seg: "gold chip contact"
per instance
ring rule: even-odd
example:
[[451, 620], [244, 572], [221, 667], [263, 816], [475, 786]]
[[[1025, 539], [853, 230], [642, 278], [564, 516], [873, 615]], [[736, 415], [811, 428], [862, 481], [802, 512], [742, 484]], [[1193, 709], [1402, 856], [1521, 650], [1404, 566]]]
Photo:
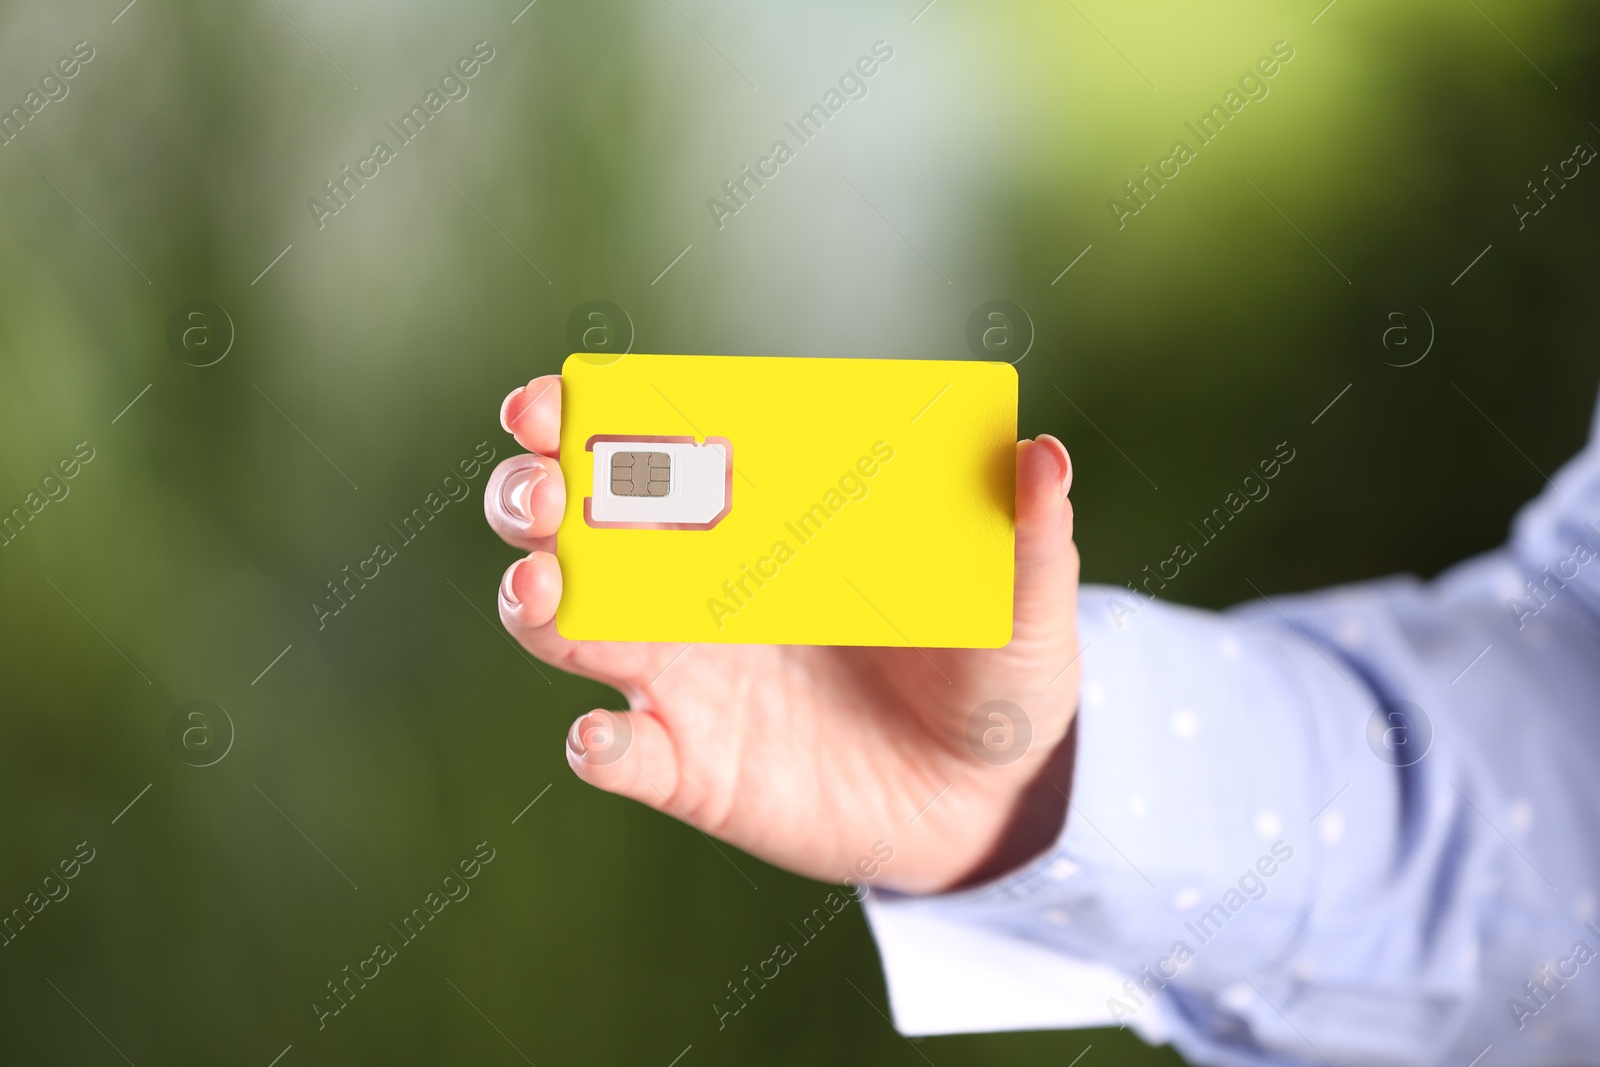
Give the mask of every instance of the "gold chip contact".
[[669, 455], [664, 452], [616, 452], [611, 457], [611, 488], [613, 495], [661, 497], [669, 494], [671, 481]]

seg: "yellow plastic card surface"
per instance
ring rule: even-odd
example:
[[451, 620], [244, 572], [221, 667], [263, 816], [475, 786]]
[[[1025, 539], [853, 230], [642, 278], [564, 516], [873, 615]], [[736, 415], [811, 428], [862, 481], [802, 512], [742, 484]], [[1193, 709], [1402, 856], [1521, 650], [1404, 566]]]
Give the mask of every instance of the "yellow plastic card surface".
[[963, 361], [660, 355], [573, 354], [564, 364], [560, 457], [568, 503], [556, 540], [564, 587], [555, 625], [565, 638], [599, 640], [999, 648], [1011, 637], [1014, 570], [1014, 507], [1017, 374], [1009, 364]]

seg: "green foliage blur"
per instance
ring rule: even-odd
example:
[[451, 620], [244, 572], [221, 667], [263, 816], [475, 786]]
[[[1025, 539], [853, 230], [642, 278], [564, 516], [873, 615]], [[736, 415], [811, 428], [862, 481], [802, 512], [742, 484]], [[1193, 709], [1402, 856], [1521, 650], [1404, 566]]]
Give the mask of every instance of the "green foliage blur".
[[[499, 629], [494, 590], [512, 554], [482, 522], [480, 472], [458, 502], [444, 480], [480, 447], [511, 454], [495, 416], [508, 389], [559, 368], [574, 307], [601, 298], [627, 309], [637, 351], [966, 358], [970, 312], [992, 298], [1026, 308], [1036, 335], [1021, 363], [1023, 433], [1056, 432], [1074, 453], [1078, 526], [1087, 580], [1121, 585], [1161, 558], [1281, 440], [1298, 450], [1294, 466], [1167, 591], [1203, 607], [1407, 570], [1425, 575], [1501, 541], [1511, 514], [1581, 442], [1595, 393], [1597, 170], [1587, 166], [1520, 228], [1516, 204], [1580, 142], [1600, 145], [1599, 12], [1584, 3], [1139, 0], [733, 4], [716, 0], [315, 4], [9, 0], [0, 11], [0, 107], [16, 107], [80, 40], [95, 53], [0, 150], [0, 510], [25, 509], [0, 552], [0, 910], [20, 907], [83, 841], [95, 857], [0, 950], [0, 1062], [261, 1063], [419, 1063], [670, 1063], [727, 1063], [1067, 1064], [1175, 1062], [1115, 1031], [902, 1039], [891, 1028], [872, 941], [854, 907], [723, 1030], [709, 1005], [827, 892], [573, 779], [562, 752], [571, 719], [620, 696], [531, 661]], [[721, 227], [707, 205], [879, 40], [895, 50], [868, 87]], [[484, 841], [496, 858], [323, 1030], [311, 1004]], [[1109, 204], [1281, 40], [1295, 57], [1120, 228]], [[321, 629], [314, 603], [435, 491], [447, 504]], [[173, 309], [202, 298], [224, 307], [236, 338], [220, 363], [192, 367], [167, 340]], [[233, 744], [211, 767], [186, 765], [171, 740], [174, 709], [196, 699], [225, 708]], [[495, 55], [403, 148], [387, 129], [482, 40]], [[382, 138], [396, 153], [330, 217], [307, 207]], [[94, 457], [65, 479], [57, 465], [84, 441]]]

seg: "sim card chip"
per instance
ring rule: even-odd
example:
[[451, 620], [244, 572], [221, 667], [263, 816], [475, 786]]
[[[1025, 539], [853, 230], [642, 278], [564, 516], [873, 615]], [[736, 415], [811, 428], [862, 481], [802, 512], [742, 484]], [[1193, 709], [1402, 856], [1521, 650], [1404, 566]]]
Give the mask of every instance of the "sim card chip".
[[667, 453], [658, 451], [644, 452], [619, 452], [611, 454], [611, 487], [613, 495], [627, 497], [659, 497], [667, 495], [671, 488], [671, 463]]
[[726, 437], [708, 437], [701, 441], [685, 436], [627, 435], [595, 435], [586, 442], [586, 450], [593, 454], [592, 495], [584, 499], [584, 520], [597, 528], [630, 529], [710, 530], [728, 514], [732, 504], [732, 444]]

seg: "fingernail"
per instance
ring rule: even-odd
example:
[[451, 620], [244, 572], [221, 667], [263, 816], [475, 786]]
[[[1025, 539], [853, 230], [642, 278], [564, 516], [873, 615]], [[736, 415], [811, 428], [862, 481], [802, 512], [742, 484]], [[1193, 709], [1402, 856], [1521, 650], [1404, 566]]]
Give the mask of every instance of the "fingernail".
[[1042, 434], [1036, 439], [1036, 443], [1048, 442], [1054, 446], [1051, 450], [1056, 456], [1060, 479], [1062, 487], [1061, 491], [1064, 499], [1070, 492], [1072, 482], [1073, 470], [1069, 454], [1062, 443], [1052, 435]]
[[[525, 392], [525, 387], [519, 387], [507, 395], [500, 410], [499, 418], [502, 428], [509, 434], [514, 433], [510, 423], [512, 404]], [[521, 408], [515, 413], [520, 416]]]
[[577, 719], [570, 728], [567, 743], [569, 750], [580, 759], [588, 753], [582, 738], [582, 727], [588, 716], [584, 716]]
[[500, 590], [500, 596], [504, 604], [509, 608], [514, 610], [521, 606], [521, 602], [514, 590], [514, 577], [519, 568], [523, 566], [528, 560], [523, 559], [512, 565], [505, 573]]
[[510, 474], [501, 486], [500, 502], [503, 513], [510, 519], [523, 525], [532, 527], [534, 518], [531, 496], [534, 487], [548, 476], [548, 471], [539, 463], [533, 463]]

